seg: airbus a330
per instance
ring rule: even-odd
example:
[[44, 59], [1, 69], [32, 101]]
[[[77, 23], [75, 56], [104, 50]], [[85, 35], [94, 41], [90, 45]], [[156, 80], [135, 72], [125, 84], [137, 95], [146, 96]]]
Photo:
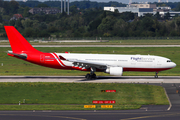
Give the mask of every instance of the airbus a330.
[[169, 59], [164, 57], [159, 56], [147, 55], [130, 55], [108, 54], [90, 54], [68, 53], [45, 53], [37, 50], [33, 47], [31, 45], [13, 26], [5, 26], [5, 28], [12, 50], [13, 51], [8, 51], [8, 55], [14, 57], [30, 62], [36, 64], [47, 67], [59, 69], [74, 70], [87, 71], [91, 71], [85, 77], [88, 79], [95, 79], [96, 77], [95, 71], [96, 72], [103, 72], [108, 73], [112, 75], [122, 76], [123, 72], [128, 71], [152, 72], [156, 72], [155, 77], [156, 79], [158, 76], [158, 72], [170, 69], [175, 67], [177, 65]]

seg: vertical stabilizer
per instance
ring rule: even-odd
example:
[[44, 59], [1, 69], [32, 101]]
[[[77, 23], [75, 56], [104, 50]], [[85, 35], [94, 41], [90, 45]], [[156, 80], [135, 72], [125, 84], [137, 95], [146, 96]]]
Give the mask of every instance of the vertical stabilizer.
[[8, 37], [13, 53], [22, 53], [23, 51], [26, 52], [39, 52], [39, 51], [32, 47], [30, 43], [18, 32], [14, 26], [4, 26], [4, 27], [6, 31], [6, 33]]

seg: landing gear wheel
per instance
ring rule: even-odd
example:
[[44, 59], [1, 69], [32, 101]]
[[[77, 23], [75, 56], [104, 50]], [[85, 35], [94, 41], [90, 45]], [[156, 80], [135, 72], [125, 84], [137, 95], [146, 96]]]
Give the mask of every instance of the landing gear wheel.
[[157, 74], [153, 77], [158, 78], [158, 72], [155, 73]]
[[93, 79], [96, 79], [96, 74], [93, 74], [91, 75]]
[[84, 77], [88, 80], [90, 80], [92, 78], [90, 74], [88, 74]]
[[92, 74], [91, 76], [91, 74], [87, 74], [85, 77], [87, 80], [96, 79], [96, 74]]
[[85, 77], [87, 80], [96, 79], [96, 74], [94, 73], [96, 70], [97, 69], [93, 67], [89, 68], [91, 69], [90, 75], [89, 72]]

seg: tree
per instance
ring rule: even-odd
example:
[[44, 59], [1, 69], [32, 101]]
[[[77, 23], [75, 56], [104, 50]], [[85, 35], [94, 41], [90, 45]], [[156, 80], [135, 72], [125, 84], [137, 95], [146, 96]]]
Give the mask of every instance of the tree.
[[152, 17], [153, 15], [154, 14], [148, 13], [146, 13], [144, 17]]
[[89, 23], [89, 27], [88, 30], [91, 31], [97, 29], [97, 28], [101, 23], [102, 19], [100, 18], [98, 18], [93, 21]]
[[154, 16], [156, 19], [160, 20], [161, 18], [161, 16], [158, 11]]
[[0, 17], [0, 23], [4, 22], [3, 21], [1, 14]]
[[37, 5], [38, 8], [45, 7], [49, 7], [47, 4], [41, 3]]
[[45, 22], [41, 22], [39, 26], [37, 27], [41, 30], [47, 29], [47, 26]]
[[51, 35], [45, 30], [43, 30], [38, 33], [38, 37], [49, 37]]
[[30, 15], [29, 10], [31, 9], [29, 7], [25, 7], [23, 13], [23, 17], [29, 17]]
[[115, 13], [119, 13], [118, 9], [115, 9], [114, 13], [115, 11]]
[[4, 1], [3, 7], [4, 9], [3, 14], [5, 15], [9, 15], [10, 5], [8, 1]]
[[45, 15], [39, 15], [37, 14], [33, 16], [34, 19], [39, 21], [40, 22], [45, 22], [46, 18], [45, 19]]
[[76, 14], [78, 11], [78, 9], [76, 5], [74, 5], [69, 8], [71, 13], [74, 14]]
[[44, 15], [44, 17], [45, 21], [42, 21], [47, 23], [55, 21], [57, 18], [57, 16], [55, 15], [49, 14], [48, 14]]
[[12, 27], [13, 26], [15, 25], [15, 20], [10, 20], [9, 23]]
[[21, 19], [19, 19], [15, 21], [15, 26], [18, 27], [22, 28], [23, 27], [21, 21]]
[[123, 20], [124, 19], [120, 19], [118, 20], [117, 21], [114, 25], [113, 30], [113, 32], [115, 36], [126, 37], [128, 33], [127, 29], [128, 31], [128, 23]]
[[10, 13], [14, 13], [13, 14], [17, 13], [17, 12], [19, 8], [19, 3], [14, 0], [11, 0], [9, 4], [10, 4]]
[[33, 23], [33, 21], [29, 19], [24, 20], [20, 21], [22, 22], [22, 26], [25, 28], [27, 28], [32, 27]]
[[180, 17], [176, 17], [173, 21], [174, 21], [175, 27], [175, 29], [176, 31], [180, 29]]
[[3, 0], [0, 0], [0, 7], [3, 7]]
[[152, 27], [155, 29], [156, 36], [158, 36], [158, 33], [161, 28], [161, 26], [157, 18], [156, 20], [155, 18], [154, 23]]
[[23, 36], [26, 37], [32, 37], [33, 33], [34, 35], [33, 28], [28, 27], [27, 29], [26, 27], [23, 33]]
[[33, 20], [33, 28], [37, 28], [38, 24], [39, 26], [39, 21], [37, 20]]
[[173, 17], [178, 17], [179, 15], [180, 14], [175, 14], [175, 16]]
[[169, 35], [169, 36], [173, 36], [171, 37], [175, 36], [179, 36], [179, 32], [175, 30], [172, 30]]
[[142, 24], [141, 25], [143, 29], [143, 31], [151, 31], [155, 32], [155, 29], [153, 27], [154, 22], [152, 18], [150, 17], [144, 17], [142, 20]]
[[169, 20], [170, 18], [171, 17], [169, 12], [167, 12], [164, 17], [164, 19]]
[[180, 11], [180, 2], [179, 2], [176, 7], [175, 10], [176, 11]]
[[107, 16], [107, 17], [103, 19], [101, 23], [98, 27], [98, 29], [97, 27], [98, 31], [104, 34], [104, 33], [108, 33], [107, 32], [112, 30], [116, 19], [110, 16]]
[[122, 12], [120, 16], [123, 20], [127, 21], [132, 20], [135, 18], [134, 15], [135, 17], [134, 13], [130, 12], [124, 12], [123, 13]]
[[53, 33], [58, 31], [56, 27], [54, 26], [49, 26], [48, 28], [48, 32]]

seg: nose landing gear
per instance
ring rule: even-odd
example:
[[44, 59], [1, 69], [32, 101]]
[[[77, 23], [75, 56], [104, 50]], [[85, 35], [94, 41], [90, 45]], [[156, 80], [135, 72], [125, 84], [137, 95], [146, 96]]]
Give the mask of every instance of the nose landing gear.
[[158, 73], [157, 71], [154, 77], [157, 78], [158, 78]]

